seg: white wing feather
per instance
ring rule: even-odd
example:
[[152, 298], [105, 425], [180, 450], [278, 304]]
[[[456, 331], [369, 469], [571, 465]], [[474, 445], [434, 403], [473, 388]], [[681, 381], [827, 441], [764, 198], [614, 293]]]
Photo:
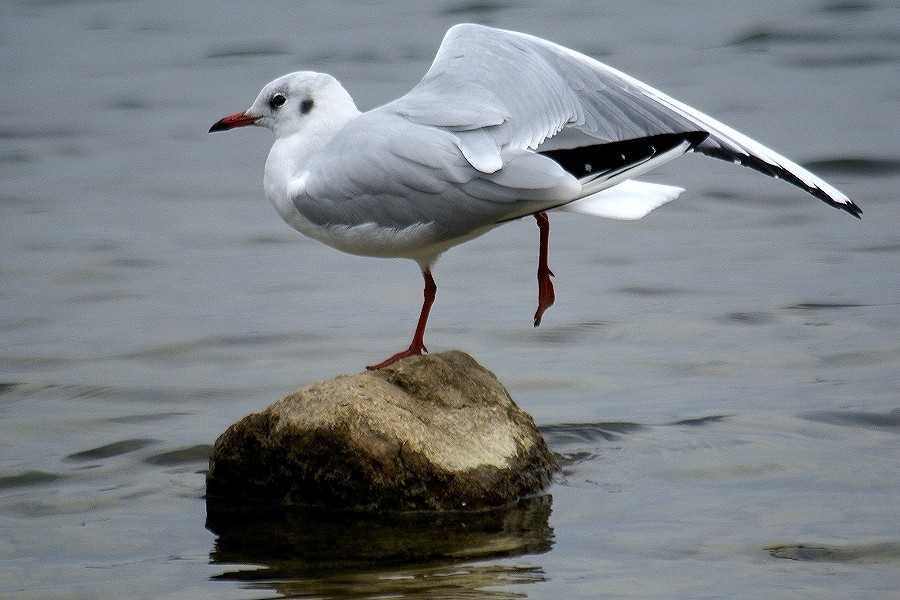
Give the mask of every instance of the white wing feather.
[[635, 220], [641, 218], [656, 208], [677, 198], [685, 189], [667, 185], [632, 180], [628, 180], [619, 184], [562, 206], [559, 210], [581, 214], [621, 220]]
[[480, 131], [488, 133], [500, 151], [509, 148], [545, 150], [620, 141], [668, 133], [704, 131], [711, 135], [694, 150], [708, 155], [741, 164], [792, 183], [825, 202], [858, 216], [861, 210], [841, 192], [806, 169], [730, 127], [613, 68], [573, 50], [530, 35], [464, 23], [448, 30], [429, 72], [411, 92], [383, 108], [393, 110], [416, 123], [443, 127], [457, 132], [464, 154], [474, 156], [478, 168], [494, 168], [497, 160], [485, 161]]

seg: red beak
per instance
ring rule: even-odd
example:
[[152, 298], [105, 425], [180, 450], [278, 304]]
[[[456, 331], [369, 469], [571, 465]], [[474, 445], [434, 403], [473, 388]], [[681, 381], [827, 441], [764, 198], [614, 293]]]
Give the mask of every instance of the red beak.
[[256, 123], [259, 117], [249, 117], [243, 112], [239, 112], [225, 117], [217, 122], [209, 129], [209, 133], [221, 131], [226, 131], [234, 128], [252, 125]]

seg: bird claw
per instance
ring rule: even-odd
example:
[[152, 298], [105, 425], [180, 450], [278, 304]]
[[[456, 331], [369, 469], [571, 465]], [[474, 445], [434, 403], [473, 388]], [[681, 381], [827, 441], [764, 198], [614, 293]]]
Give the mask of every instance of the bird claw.
[[544, 312], [555, 303], [555, 295], [553, 285], [551, 279], [554, 275], [550, 269], [545, 267], [538, 270], [538, 285], [539, 289], [538, 306], [537, 310], [534, 316], [534, 328], [540, 325]]
[[397, 353], [382, 362], [375, 365], [367, 366], [366, 369], [370, 371], [379, 370], [388, 366], [404, 358], [421, 355], [428, 352], [427, 351], [423, 344], [418, 346], [414, 344], [407, 349]]

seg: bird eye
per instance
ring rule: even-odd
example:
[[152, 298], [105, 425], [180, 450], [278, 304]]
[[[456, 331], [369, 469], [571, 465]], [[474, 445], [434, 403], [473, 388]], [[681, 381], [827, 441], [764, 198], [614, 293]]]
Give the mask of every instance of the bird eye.
[[276, 109], [282, 106], [286, 101], [285, 95], [279, 93], [272, 96], [269, 101], [269, 105], [272, 109]]

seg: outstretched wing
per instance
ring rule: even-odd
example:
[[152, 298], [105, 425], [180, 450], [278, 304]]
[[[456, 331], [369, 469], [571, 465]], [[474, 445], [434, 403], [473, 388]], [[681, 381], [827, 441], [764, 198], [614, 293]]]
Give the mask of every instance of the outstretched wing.
[[[786, 180], [831, 205], [858, 217], [862, 211], [841, 192], [799, 165], [716, 120], [623, 73], [582, 54], [534, 36], [465, 23], [449, 29], [429, 71], [411, 92], [381, 109], [392, 111], [418, 124], [449, 129], [458, 135], [462, 152], [472, 166], [485, 173], [493, 173], [503, 167], [501, 153], [509, 149], [529, 149], [549, 155], [562, 164], [603, 152], [603, 144], [670, 134], [705, 132], [709, 134], [691, 149], [711, 156], [747, 166], [770, 176]], [[570, 171], [582, 181], [587, 174]]]

